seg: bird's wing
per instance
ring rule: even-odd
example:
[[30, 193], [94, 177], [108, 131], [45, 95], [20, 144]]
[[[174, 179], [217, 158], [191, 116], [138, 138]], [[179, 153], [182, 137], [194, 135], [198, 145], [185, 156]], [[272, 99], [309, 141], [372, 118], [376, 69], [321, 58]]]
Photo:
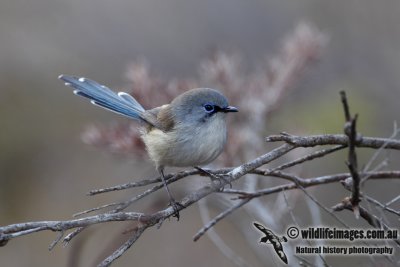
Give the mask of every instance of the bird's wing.
[[279, 249], [275, 247], [274, 248], [277, 254], [282, 261], [287, 264], [288, 262], [288, 261], [287, 257], [282, 248]]
[[271, 234], [273, 235], [272, 231], [266, 228], [262, 225], [260, 223], [254, 222], [253, 224], [255, 227], [266, 235], [269, 236], [271, 236]]
[[170, 105], [163, 105], [163, 106], [148, 110], [144, 113], [144, 118], [148, 121], [152, 123], [155, 127], [163, 131], [163, 132], [167, 132], [172, 130], [175, 124], [174, 121], [174, 117]]

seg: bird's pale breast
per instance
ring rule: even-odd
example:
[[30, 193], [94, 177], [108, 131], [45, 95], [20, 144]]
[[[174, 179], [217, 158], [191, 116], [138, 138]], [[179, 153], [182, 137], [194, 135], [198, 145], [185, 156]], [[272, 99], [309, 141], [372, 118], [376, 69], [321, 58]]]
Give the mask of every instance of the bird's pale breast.
[[164, 132], [158, 129], [154, 128], [147, 133], [143, 133], [142, 138], [145, 144], [150, 157], [155, 163], [157, 167], [166, 166], [171, 166], [182, 167], [204, 165], [210, 163], [221, 153], [226, 142], [226, 124], [224, 118], [224, 114], [216, 114], [216, 117], [208, 122], [201, 125], [184, 125], [186, 126], [177, 125], [172, 131]]

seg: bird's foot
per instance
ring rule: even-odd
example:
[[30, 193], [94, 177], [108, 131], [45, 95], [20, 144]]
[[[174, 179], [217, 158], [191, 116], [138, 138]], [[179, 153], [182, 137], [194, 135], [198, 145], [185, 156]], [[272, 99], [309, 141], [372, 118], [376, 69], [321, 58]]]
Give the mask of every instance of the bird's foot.
[[174, 212], [172, 216], [177, 218], [177, 221], [179, 221], [180, 217], [179, 209], [185, 208], [184, 207], [184, 206], [178, 202], [173, 198], [171, 198], [170, 201], [169, 206], [171, 206], [174, 210]]

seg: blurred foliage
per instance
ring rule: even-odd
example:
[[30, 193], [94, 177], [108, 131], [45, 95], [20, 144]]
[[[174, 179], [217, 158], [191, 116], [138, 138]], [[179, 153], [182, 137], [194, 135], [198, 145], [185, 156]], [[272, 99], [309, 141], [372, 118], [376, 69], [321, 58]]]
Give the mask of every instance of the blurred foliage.
[[290, 125], [300, 132], [291, 134], [305, 134], [338, 133], [343, 133], [344, 115], [339, 93], [340, 90], [346, 90], [351, 107], [351, 112], [359, 114], [357, 129], [364, 135], [372, 136], [383, 133], [377, 128], [379, 115], [380, 111], [378, 105], [363, 93], [363, 89], [355, 86], [347, 85], [336, 85], [324, 93], [315, 92], [313, 95], [309, 96], [308, 103], [301, 102], [294, 99], [290, 99], [281, 112], [272, 118], [271, 125], [268, 132], [271, 132], [271, 128], [277, 130], [286, 128]]
[[[231, 1], [196, 0], [135, 1], [75, 0], [2, 0], [0, 7], [0, 224], [33, 219], [60, 219], [82, 209], [107, 201], [107, 195], [103, 199], [85, 197], [87, 190], [155, 174], [142, 167], [143, 162], [113, 157], [81, 143], [80, 134], [89, 122], [125, 121], [112, 114], [98, 109], [78, 99], [56, 79], [62, 73], [87, 76], [116, 89], [131, 86], [132, 81], [121, 82], [129, 64], [143, 56], [161, 77], [167, 80], [196, 77], [199, 62], [217, 48], [224, 50], [235, 49], [241, 52], [246, 63], [241, 71], [248, 74], [256, 64], [263, 64], [263, 55], [274, 55], [282, 46], [282, 39], [303, 19], [308, 20], [330, 36], [330, 40], [317, 65], [304, 75], [302, 81], [291, 86], [292, 91], [281, 105], [279, 110], [267, 118], [265, 133], [287, 132], [297, 134], [305, 134], [342, 131], [343, 116], [338, 90], [347, 90], [352, 112], [360, 114], [359, 129], [365, 135], [391, 136], [393, 120], [399, 120], [400, 72], [400, 1], [352, 0], [324, 1], [312, 0]], [[147, 257], [149, 249], [154, 246], [153, 238], [146, 239], [122, 262], [127, 264], [150, 265], [167, 256], [180, 259], [161, 248], [174, 248], [189, 257], [182, 263], [177, 260], [175, 266], [202, 265], [207, 254], [210, 265], [230, 267], [230, 262], [217, 252], [209, 242], [187, 246], [188, 235], [178, 241], [172, 228], [170, 237], [164, 230], [165, 239], [159, 242], [158, 257]], [[45, 249], [54, 236], [50, 233], [12, 242], [9, 246], [0, 249], [1, 266], [62, 266], [68, 257], [74, 258], [73, 245], [66, 249], [58, 248], [50, 253]], [[101, 232], [95, 246], [87, 246], [81, 260], [84, 266], [90, 266], [98, 253], [96, 245], [111, 240]], [[187, 232], [193, 233], [200, 226], [196, 212], [187, 212], [194, 216], [185, 216]], [[321, 196], [328, 203], [330, 194], [336, 194], [338, 188], [321, 192]], [[383, 188], [374, 185], [378, 194], [384, 195], [397, 187]], [[337, 159], [337, 164], [343, 167], [343, 157]], [[330, 168], [332, 161], [320, 166]], [[399, 160], [392, 156], [393, 165]], [[168, 245], [173, 238], [174, 246]]]

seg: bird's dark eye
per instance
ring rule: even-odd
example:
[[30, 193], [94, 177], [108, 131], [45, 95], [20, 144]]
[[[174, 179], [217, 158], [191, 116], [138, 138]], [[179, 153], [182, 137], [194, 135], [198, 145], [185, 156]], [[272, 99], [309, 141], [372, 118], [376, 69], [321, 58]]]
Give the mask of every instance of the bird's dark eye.
[[204, 105], [204, 107], [205, 111], [210, 113], [214, 111], [214, 106], [209, 104], [208, 104]]

